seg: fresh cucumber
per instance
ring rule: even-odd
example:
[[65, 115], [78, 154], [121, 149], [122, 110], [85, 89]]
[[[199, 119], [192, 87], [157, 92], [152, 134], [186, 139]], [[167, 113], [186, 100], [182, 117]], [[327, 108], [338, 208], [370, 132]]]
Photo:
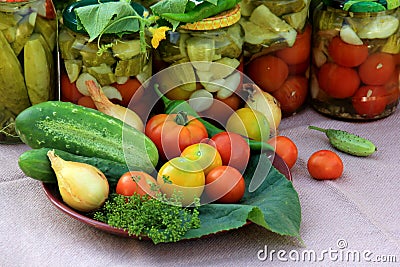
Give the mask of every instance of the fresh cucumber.
[[[25, 175], [37, 180], [48, 183], [56, 183], [57, 179], [50, 162], [47, 153], [50, 150], [54, 150], [51, 148], [41, 148], [37, 149], [31, 149], [26, 151], [21, 154], [18, 160], [18, 165]], [[63, 160], [78, 162], [89, 164], [97, 168], [102, 171], [108, 180], [109, 184], [116, 185], [119, 179], [124, 173], [129, 171], [128, 166], [123, 164], [101, 158], [80, 156], [64, 151], [58, 149], [54, 149], [56, 155], [61, 157]]]
[[146, 172], [151, 173], [158, 162], [159, 155], [155, 144], [146, 136], [141, 132], [130, 126], [125, 124], [120, 120], [93, 109], [87, 108], [67, 102], [55, 101], [49, 101], [37, 104], [26, 109], [17, 116], [15, 123], [16, 130], [21, 140], [26, 144], [32, 148], [39, 148], [46, 147], [58, 149], [81, 156], [102, 158], [125, 164], [131, 169], [140, 169]]
[[350, 133], [346, 131], [333, 129], [325, 129], [314, 126], [308, 126], [309, 129], [317, 130], [325, 133], [333, 147], [343, 152], [356, 156], [368, 156], [374, 153], [377, 149], [375, 145], [371, 141], [356, 135]]

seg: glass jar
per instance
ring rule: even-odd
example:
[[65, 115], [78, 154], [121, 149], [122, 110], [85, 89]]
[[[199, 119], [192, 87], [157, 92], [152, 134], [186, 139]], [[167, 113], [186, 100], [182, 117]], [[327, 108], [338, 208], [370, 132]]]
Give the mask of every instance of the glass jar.
[[55, 53], [57, 30], [57, 23], [54, 6], [51, 0], [31, 0], [33, 1], [15, 2], [0, 2], [0, 70], [0, 143], [19, 143], [20, 141], [15, 131], [14, 122], [17, 115], [22, 111], [32, 105], [49, 100], [54, 99], [56, 94], [56, 74]]
[[[95, 80], [102, 88], [105, 95], [113, 102], [121, 105], [127, 107], [133, 97], [143, 82], [147, 80], [152, 74], [151, 50], [146, 47], [145, 53], [142, 49], [142, 44], [139, 33], [131, 33], [120, 36], [112, 34], [106, 34], [101, 36], [100, 40], [97, 38], [91, 41], [87, 32], [83, 29], [78, 27], [76, 15], [74, 10], [80, 7], [98, 4], [98, 0], [82, 0], [69, 5], [63, 10], [58, 40], [60, 52], [60, 78], [61, 100], [70, 102], [88, 107], [95, 108], [94, 104], [85, 85], [86, 80]], [[132, 2], [131, 4], [138, 14], [142, 14], [145, 10], [142, 5]], [[100, 47], [106, 48], [100, 52]]]
[[238, 22], [240, 18], [240, 7], [238, 5], [232, 9], [201, 21], [182, 25], [175, 31], [167, 31], [165, 40], [161, 41], [158, 48], [154, 52], [153, 64], [154, 68], [154, 73], [159, 72], [155, 77], [163, 80], [159, 83], [161, 92], [171, 99], [180, 100], [189, 100], [189, 104], [202, 116], [212, 118], [223, 125], [233, 111], [221, 102], [232, 101], [236, 105], [243, 104], [237, 90], [241, 85], [241, 72], [237, 71], [243, 69], [242, 58], [243, 30]]
[[272, 95], [279, 101], [283, 116], [289, 116], [301, 110], [305, 105], [307, 99], [308, 89], [308, 78], [310, 62], [311, 32], [311, 26], [308, 22], [308, 13], [311, 0], [266, 0], [262, 1], [241, 1], [242, 18], [240, 22], [245, 32], [244, 45], [245, 73], [259, 87], [264, 91]]
[[311, 91], [311, 104], [318, 112], [337, 119], [352, 120], [373, 120], [388, 116], [395, 111], [399, 101], [400, 39], [400, 31], [399, 27], [400, 11], [398, 4], [393, 5], [391, 1], [387, 1], [388, 5], [384, 6], [377, 2], [331, 1], [326, 0], [320, 3], [314, 11], [314, 29], [312, 46]]

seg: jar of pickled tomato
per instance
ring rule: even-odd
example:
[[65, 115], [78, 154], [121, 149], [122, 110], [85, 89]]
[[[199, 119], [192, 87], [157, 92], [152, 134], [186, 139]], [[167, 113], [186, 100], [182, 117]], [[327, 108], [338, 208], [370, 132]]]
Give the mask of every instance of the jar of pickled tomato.
[[373, 120], [388, 116], [395, 111], [399, 101], [400, 43], [400, 30], [399, 26], [400, 12], [398, 1], [356, 1], [324, 0], [314, 9], [313, 22], [312, 61], [310, 93], [312, 106], [320, 113], [337, 119], [350, 120]]
[[261, 89], [275, 97], [279, 103], [284, 116], [292, 115], [302, 109], [306, 103], [308, 92], [308, 79], [310, 62], [311, 32], [311, 26], [308, 20], [308, 13], [311, 0], [279, 0], [275, 1], [266, 0], [262, 1], [241, 1], [242, 18], [240, 22], [245, 32], [244, 42], [245, 74], [249, 76]]

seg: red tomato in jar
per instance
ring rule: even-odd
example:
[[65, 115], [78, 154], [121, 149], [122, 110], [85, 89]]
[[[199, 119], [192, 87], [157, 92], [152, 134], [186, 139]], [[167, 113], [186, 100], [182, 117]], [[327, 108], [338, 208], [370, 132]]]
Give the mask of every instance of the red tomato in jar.
[[207, 143], [214, 146], [218, 151], [221, 156], [222, 164], [236, 168], [240, 171], [244, 171], [247, 166], [249, 160], [250, 154], [250, 149], [249, 145], [245, 139], [241, 135], [231, 132], [222, 132], [213, 136]]
[[308, 160], [307, 164], [307, 168], [309, 173], [314, 179], [321, 180], [335, 179], [340, 178], [343, 172], [344, 166], [342, 161], [340, 157], [335, 152], [328, 150], [319, 150], [311, 155]]
[[261, 89], [267, 92], [271, 92], [275, 91], [280, 88], [288, 76], [289, 70], [287, 64], [281, 59], [275, 56], [269, 55], [264, 55], [266, 56], [261, 56], [253, 60], [248, 64], [246, 69], [246, 73]]
[[240, 201], [244, 195], [245, 191], [245, 182], [243, 177], [241, 173], [236, 169], [230, 166], [219, 166], [210, 171], [206, 177], [205, 182], [205, 187], [204, 192], [207, 202], [211, 202], [215, 201], [219, 203], [236, 203]]
[[345, 67], [354, 67], [358, 66], [366, 60], [368, 56], [368, 46], [364, 44], [362, 45], [355, 45], [349, 44], [343, 41], [342, 41], [340, 37], [336, 36], [331, 41], [328, 46], [328, 52], [333, 61], [338, 64]]
[[280, 107], [283, 114], [288, 115], [292, 114], [300, 108], [306, 100], [308, 91], [308, 79], [303, 76], [296, 75], [294, 76], [290, 76], [279, 89], [271, 93], [278, 101], [280, 103]]
[[310, 65], [310, 58], [308, 58], [303, 62], [301, 62], [297, 64], [288, 65], [289, 71], [289, 75], [304, 75], [309, 67]]
[[283, 60], [289, 65], [293, 65], [302, 63], [306, 61], [309, 57], [310, 56], [311, 38], [311, 26], [307, 25], [304, 32], [302, 33], [298, 33], [296, 37], [296, 39], [292, 47], [285, 48], [280, 50], [276, 51], [276, 56], [277, 56]]
[[171, 159], [179, 156], [184, 149], [189, 146], [200, 142], [208, 137], [207, 131], [204, 125], [194, 117], [183, 113], [179, 113], [177, 114], [158, 114], [150, 118], [147, 123], [145, 129], [145, 133], [155, 144], [160, 154], [163, 159]]
[[367, 85], [359, 88], [352, 98], [352, 103], [355, 110], [359, 115], [369, 118], [379, 115], [384, 112], [385, 108], [388, 103], [387, 91], [384, 86], [379, 86]]
[[94, 102], [90, 96], [83, 96], [79, 98], [77, 102], [78, 105], [83, 106], [88, 108], [97, 109], [97, 107], [96, 107]]
[[130, 171], [123, 174], [119, 179], [116, 186], [116, 193], [122, 195], [127, 196], [131, 196], [135, 193], [142, 196], [146, 195], [153, 196], [158, 192], [159, 192], [159, 188], [156, 181], [153, 177], [146, 173], [141, 171]]
[[71, 83], [66, 73], [62, 73], [60, 78], [61, 96], [69, 101], [74, 103], [76, 104], [79, 98], [80, 98], [83, 96], [78, 90], [75, 83]]
[[388, 103], [388, 105], [394, 103], [399, 100], [400, 94], [400, 66], [398, 67], [397, 67], [395, 71], [389, 80], [384, 86], [387, 91]]
[[122, 98], [121, 105], [125, 107], [127, 107], [132, 98], [135, 97], [135, 99], [139, 99], [143, 94], [144, 90], [139, 90], [140, 87], [141, 89], [141, 84], [138, 79], [134, 78], [128, 78], [128, 80], [123, 84], [114, 83], [110, 85], [114, 87], [121, 93]]
[[379, 52], [373, 54], [368, 57], [364, 63], [360, 65], [358, 71], [360, 78], [362, 82], [368, 85], [382, 85], [386, 83], [394, 73], [396, 67], [394, 59], [392, 55], [387, 53]]
[[282, 158], [289, 168], [292, 168], [296, 162], [298, 157], [298, 149], [295, 143], [289, 138], [285, 136], [275, 136], [268, 140], [268, 143], [275, 148], [275, 153], [279, 155]]
[[357, 90], [360, 84], [360, 79], [358, 75], [357, 71], [351, 68], [340, 66], [334, 63], [325, 63], [325, 64], [320, 67], [318, 74], [318, 79], [319, 87], [324, 91], [331, 97], [341, 99], [351, 97]]

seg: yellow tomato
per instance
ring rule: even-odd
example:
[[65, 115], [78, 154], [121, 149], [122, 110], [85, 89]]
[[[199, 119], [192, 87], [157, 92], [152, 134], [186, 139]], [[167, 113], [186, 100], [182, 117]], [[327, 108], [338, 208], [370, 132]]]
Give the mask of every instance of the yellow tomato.
[[173, 194], [175, 192], [182, 195], [182, 201], [181, 199], [182, 206], [188, 206], [194, 202], [195, 198], [200, 198], [201, 195], [204, 189], [205, 181], [205, 176], [203, 171], [199, 165], [195, 162], [183, 157], [177, 157], [170, 160], [163, 165], [160, 169], [158, 173], [157, 179], [157, 183], [160, 185], [160, 189], [162, 193], [166, 194], [167, 197], [171, 197]]
[[226, 130], [229, 132], [233, 132], [250, 138], [258, 141], [262, 141], [266, 142], [269, 138], [270, 134], [270, 128], [268, 120], [264, 114], [256, 110], [249, 108], [245, 107], [237, 110], [230, 116], [226, 124]]
[[185, 148], [181, 154], [181, 156], [187, 158], [192, 161], [198, 164], [203, 171], [206, 176], [212, 169], [219, 166], [222, 166], [222, 159], [220, 154], [216, 148], [208, 144], [204, 143], [198, 143], [189, 146]]

